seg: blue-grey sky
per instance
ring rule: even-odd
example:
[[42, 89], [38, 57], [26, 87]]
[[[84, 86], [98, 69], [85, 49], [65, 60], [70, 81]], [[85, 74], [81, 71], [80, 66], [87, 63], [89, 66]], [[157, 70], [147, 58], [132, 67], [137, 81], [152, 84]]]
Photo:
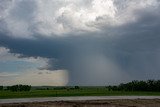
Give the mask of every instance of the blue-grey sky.
[[82, 0], [8, 0], [0, 0], [0, 84], [15, 84], [19, 83], [35, 85], [54, 85], [58, 86], [65, 85], [105, 85], [116, 84], [133, 80], [160, 79], [160, 11], [160, 0]]

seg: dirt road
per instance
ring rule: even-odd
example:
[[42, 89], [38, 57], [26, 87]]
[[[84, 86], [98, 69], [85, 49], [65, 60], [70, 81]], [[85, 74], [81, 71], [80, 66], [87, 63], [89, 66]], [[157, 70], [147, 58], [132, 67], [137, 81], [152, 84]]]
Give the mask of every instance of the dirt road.
[[14, 99], [0, 99], [0, 107], [160, 107], [160, 96], [108, 96], [98, 97], [94, 96], [96, 97], [60, 97], [42, 98], [32, 98]]
[[89, 96], [89, 97], [87, 96], [85, 97], [52, 97], [36, 98], [26, 98], [10, 99], [0, 99], [0, 104], [5, 103], [21, 103], [36, 102], [40, 102], [55, 101], [82, 101], [97, 100], [113, 100], [124, 99], [128, 99], [132, 100], [137, 99], [151, 99], [149, 100], [154, 99], [160, 99], [160, 96]]

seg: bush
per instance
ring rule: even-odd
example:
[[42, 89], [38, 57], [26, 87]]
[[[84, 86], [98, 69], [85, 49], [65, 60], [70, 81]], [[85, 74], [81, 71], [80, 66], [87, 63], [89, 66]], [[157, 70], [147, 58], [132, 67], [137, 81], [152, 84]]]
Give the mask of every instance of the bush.
[[8, 90], [15, 92], [20, 91], [30, 91], [31, 90], [31, 86], [27, 85], [15, 85], [11, 86], [8, 86], [7, 89]]
[[109, 90], [116, 91], [155, 91], [160, 92], [160, 80], [155, 81], [157, 80], [140, 81], [134, 80], [134, 81], [126, 83], [127, 84], [121, 84], [117, 86], [108, 86], [108, 90], [111, 91]]

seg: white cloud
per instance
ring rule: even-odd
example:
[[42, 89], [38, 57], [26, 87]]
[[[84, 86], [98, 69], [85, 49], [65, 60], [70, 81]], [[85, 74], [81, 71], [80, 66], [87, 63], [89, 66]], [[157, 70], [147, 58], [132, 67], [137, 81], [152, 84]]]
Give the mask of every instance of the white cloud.
[[[67, 84], [68, 82], [68, 75], [66, 70], [51, 70], [53, 71], [47, 70], [41, 69], [41, 70], [38, 68], [44, 68], [48, 66], [48, 59], [46, 58], [39, 57], [35, 58], [33, 57], [28, 57], [22, 58], [20, 54], [16, 54], [10, 53], [10, 50], [4, 47], [0, 47], [0, 85], [9, 85], [20, 84], [39, 85], [44, 85], [59, 86], [63, 86]], [[8, 70], [10, 71], [6, 71], [6, 69]], [[5, 66], [2, 65], [5, 64]]]
[[38, 58], [30, 57], [20, 57], [23, 55], [20, 54], [10, 53], [10, 49], [4, 47], [0, 47], [0, 62], [5, 62], [16, 61], [20, 61], [18, 62], [22, 61], [32, 63], [36, 63], [40, 66], [38, 67], [42, 67], [47, 66], [48, 59], [47, 58], [37, 57]]
[[18, 74], [14, 73], [2, 72], [0, 72], [0, 77], [3, 78], [15, 76], [18, 76]]
[[9, 0], [5, 0], [5, 2], [3, 1], [0, 6], [1, 10], [0, 20], [3, 20], [7, 25], [7, 29], [14, 37], [31, 38], [32, 38], [34, 34], [39, 34], [45, 36], [64, 36], [64, 35], [69, 33], [73, 33], [76, 35], [77, 33], [86, 32], [93, 32], [102, 31], [101, 27], [106, 26], [117, 26], [125, 24], [131, 22], [136, 21], [138, 17], [135, 11], [141, 10], [145, 10], [148, 8], [154, 8], [158, 7], [160, 3], [159, 2], [158, 0], [125, 0], [121, 1], [117, 0], [85, 0], [87, 1], [79, 0], [44, 0]]

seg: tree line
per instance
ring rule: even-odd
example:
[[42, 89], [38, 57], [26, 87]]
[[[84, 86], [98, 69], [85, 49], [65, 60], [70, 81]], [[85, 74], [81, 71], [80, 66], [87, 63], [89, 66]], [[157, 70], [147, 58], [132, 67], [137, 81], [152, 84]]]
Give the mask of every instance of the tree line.
[[[152, 92], [150, 91], [154, 92], [152, 91], [156, 92], [160, 92], [160, 80], [153, 80], [141, 81], [136, 80], [126, 83], [122, 83], [118, 85], [114, 86], [106, 86], [106, 90], [107, 89], [110, 91], [148, 91]], [[3, 90], [9, 90], [14, 92], [21, 91], [29, 91], [31, 90], [31, 86], [29, 85], [12, 85], [14, 86], [10, 86], [4, 87], [5, 86], [0, 86], [0, 91]], [[53, 88], [58, 90], [63, 89], [69, 89], [65, 87], [56, 87], [58, 88]], [[80, 87], [79, 86], [75, 86], [75, 87], [68, 88], [71, 89], [80, 89]], [[48, 90], [49, 90], [48, 86], [47, 89]]]
[[141, 81], [135, 80], [131, 82], [129, 82], [124, 84], [124, 83], [119, 84], [121, 85], [115, 86], [109, 86], [107, 87], [109, 91], [151, 91], [160, 92], [160, 80], [153, 80]]
[[2, 91], [3, 90], [9, 90], [14, 92], [23, 91], [30, 91], [31, 90], [31, 86], [29, 85], [20, 85], [22, 84], [18, 85], [8, 86], [5, 88], [2, 86], [0, 86], [0, 90]]

